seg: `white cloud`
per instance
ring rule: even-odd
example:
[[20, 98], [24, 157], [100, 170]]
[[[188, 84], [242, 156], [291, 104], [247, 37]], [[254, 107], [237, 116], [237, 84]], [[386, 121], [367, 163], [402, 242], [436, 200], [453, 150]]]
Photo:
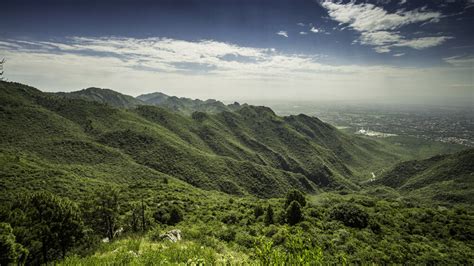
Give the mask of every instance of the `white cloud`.
[[406, 54], [404, 53], [399, 53], [392, 55], [395, 57], [400, 57]]
[[413, 39], [408, 39], [400, 34], [398, 29], [410, 24], [424, 22], [424, 23], [437, 22], [442, 18], [441, 12], [434, 12], [426, 11], [424, 8], [407, 11], [403, 10], [399, 10], [394, 13], [390, 13], [380, 7], [367, 3], [357, 4], [353, 1], [346, 4], [329, 0], [325, 0], [320, 4], [327, 9], [330, 17], [342, 24], [346, 24], [351, 28], [361, 33], [360, 40], [360, 44], [374, 46], [374, 50], [378, 52], [389, 52], [391, 47], [408, 47], [416, 49], [422, 49], [436, 46], [441, 44], [451, 38], [447, 36], [433, 37], [424, 37]]
[[280, 31], [275, 34], [288, 38], [288, 34], [287, 31]]
[[314, 27], [311, 27], [310, 31], [314, 33], [316, 33], [320, 32], [320, 30]]
[[306, 35], [309, 33], [302, 31], [298, 33], [301, 35]]
[[431, 21], [438, 21], [442, 15], [438, 12], [425, 12], [418, 9], [407, 11], [400, 10], [395, 13], [389, 13], [382, 8], [369, 3], [357, 4], [351, 2], [347, 4], [337, 3], [327, 0], [322, 3], [322, 4], [328, 11], [329, 16], [333, 19], [342, 23], [351, 25], [349, 26], [360, 32], [367, 31], [393, 30], [412, 23]]
[[[210, 40], [188, 41], [165, 38], [150, 38], [142, 39], [109, 37], [97, 38], [85, 38], [76, 37], [60, 41], [36, 41], [24, 42], [12, 40], [1, 40], [0, 45], [0, 57], [6, 57], [5, 77], [10, 80], [21, 82], [49, 91], [81, 89], [90, 86], [107, 87], [132, 95], [160, 90], [173, 95], [203, 98], [212, 98], [237, 100], [243, 97], [283, 99], [354, 99], [368, 97], [384, 97], [388, 95], [402, 98], [401, 90], [420, 92], [418, 97], [425, 97], [433, 94], [432, 90], [443, 90], [449, 84], [470, 82], [471, 69], [462, 68], [461, 73], [455, 67], [445, 68], [403, 68], [384, 65], [342, 65], [322, 63], [317, 55], [291, 54], [283, 53], [271, 48], [244, 47], [233, 44]], [[461, 62], [458, 58], [445, 59], [453, 64]]]
[[361, 35], [360, 39], [360, 43], [366, 45], [373, 45], [380, 46], [398, 42], [403, 38], [398, 34], [386, 31], [376, 31], [374, 32], [362, 32]]
[[449, 64], [450, 64], [457, 67], [464, 67], [471, 68], [471, 70], [474, 66], [474, 56], [464, 56], [460, 55], [462, 56], [455, 56], [443, 58], [443, 60]]
[[452, 39], [452, 37], [445, 36], [441, 36], [439, 37], [424, 37], [407, 40], [402, 40], [397, 43], [392, 44], [392, 46], [403, 47], [411, 47], [411, 48], [419, 50], [431, 47], [437, 46], [449, 39]]

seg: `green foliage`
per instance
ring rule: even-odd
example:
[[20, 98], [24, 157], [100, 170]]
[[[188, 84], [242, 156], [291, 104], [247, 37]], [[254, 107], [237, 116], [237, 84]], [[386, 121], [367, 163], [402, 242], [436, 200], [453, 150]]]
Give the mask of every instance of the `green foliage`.
[[297, 201], [292, 201], [286, 210], [286, 220], [290, 225], [294, 225], [298, 223], [303, 220], [303, 216], [300, 203]]
[[271, 205], [268, 205], [267, 209], [266, 210], [264, 221], [266, 225], [269, 225], [274, 223], [274, 214], [273, 209]]
[[178, 207], [174, 205], [168, 207], [166, 206], [162, 206], [160, 207], [155, 211], [153, 215], [156, 222], [163, 224], [170, 225], [174, 225], [182, 221], [184, 217], [182, 210]]
[[269, 240], [266, 240], [262, 237], [257, 240], [255, 244], [255, 255], [258, 262], [263, 265], [319, 265], [323, 263], [324, 259], [322, 249], [314, 245], [311, 241], [300, 234], [290, 237], [283, 247], [275, 247], [273, 241]]
[[296, 190], [290, 190], [287, 194], [286, 196], [285, 205], [284, 204], [285, 208], [286, 208], [294, 201], [298, 202], [301, 207], [307, 206], [306, 205], [306, 200], [304, 196], [300, 191]]
[[66, 199], [58, 197], [46, 192], [40, 192], [25, 197], [12, 205], [9, 219], [14, 228], [14, 232], [17, 237], [18, 242], [28, 249], [29, 253], [27, 260], [30, 263], [45, 263], [54, 259], [60, 256], [65, 257], [67, 252], [75, 246], [84, 236], [84, 227], [81, 213], [77, 205]]
[[[35, 191], [49, 191], [57, 197], [66, 197], [78, 204], [83, 214], [83, 237], [77, 237], [66, 251], [66, 259], [56, 244], [48, 248], [47, 257], [55, 263], [75, 265], [152, 265], [158, 262], [165, 264], [251, 264], [294, 265], [307, 264], [473, 264], [474, 215], [469, 200], [472, 184], [469, 174], [471, 157], [468, 152], [432, 160], [413, 180], [395, 179], [401, 186], [360, 187], [370, 172], [390, 166], [399, 160], [402, 149], [375, 141], [345, 135], [316, 118], [303, 115], [280, 117], [267, 107], [242, 106], [231, 112], [197, 112], [188, 117], [170, 110], [152, 106], [122, 109], [94, 101], [57, 97], [20, 84], [0, 82], [0, 221], [11, 224], [13, 231], [5, 238], [9, 248], [13, 238], [30, 251], [28, 263], [42, 263], [42, 242], [37, 225], [44, 222], [41, 217], [31, 215], [15, 202], [19, 195], [28, 195]], [[160, 239], [159, 235], [173, 229], [181, 229], [183, 240], [173, 243]], [[99, 240], [120, 228], [125, 232], [108, 243]], [[286, 223], [287, 215], [298, 209], [302, 218]], [[423, 192], [438, 192], [435, 197], [423, 197]], [[261, 206], [267, 207], [263, 218]], [[415, 169], [425, 163], [414, 163]]]
[[343, 222], [347, 226], [358, 228], [363, 228], [367, 227], [369, 220], [369, 216], [362, 208], [357, 205], [350, 203], [344, 203], [335, 206], [330, 213], [330, 218]]
[[264, 208], [260, 205], [256, 205], [254, 208], [254, 217], [257, 218], [258, 218], [264, 214], [265, 212]]
[[453, 154], [436, 156], [428, 159], [401, 162], [370, 185], [384, 185], [405, 193], [422, 198], [441, 202], [445, 202], [465, 204], [474, 204], [474, 193], [472, 189], [474, 183], [472, 176], [474, 169], [472, 162], [474, 159], [474, 149], [470, 149]]
[[183, 214], [181, 210], [177, 207], [176, 206], [172, 206], [170, 209], [169, 214], [170, 217], [167, 223], [167, 224], [172, 225], [174, 225], [182, 221], [183, 219]]
[[120, 193], [118, 189], [110, 186], [107, 186], [97, 191], [93, 203], [95, 207], [93, 211], [91, 219], [93, 220], [97, 231], [110, 239], [114, 239], [116, 230], [118, 230], [118, 220], [120, 205], [120, 201], [119, 197]]
[[0, 265], [20, 264], [24, 263], [26, 258], [28, 254], [28, 250], [26, 250], [20, 243], [16, 243], [16, 239], [10, 224], [6, 223], [0, 223]]

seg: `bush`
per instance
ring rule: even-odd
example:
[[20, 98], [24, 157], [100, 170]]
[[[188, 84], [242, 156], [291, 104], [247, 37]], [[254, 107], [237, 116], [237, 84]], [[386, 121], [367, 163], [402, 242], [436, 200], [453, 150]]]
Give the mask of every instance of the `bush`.
[[363, 228], [367, 227], [369, 219], [369, 215], [361, 208], [358, 205], [350, 203], [344, 203], [338, 205], [333, 208], [330, 214], [331, 219], [334, 219], [343, 222], [347, 226], [357, 228]]
[[234, 213], [231, 213], [227, 215], [222, 218], [222, 222], [228, 224], [237, 224], [239, 220], [238, 215]]
[[163, 224], [172, 225], [174, 225], [182, 221], [184, 216], [183, 213], [179, 207], [175, 206], [172, 206], [168, 208], [162, 207], [158, 209], [154, 212], [153, 216], [156, 222]]
[[228, 242], [234, 241], [236, 236], [236, 232], [235, 229], [227, 227], [228, 228], [225, 228], [218, 233], [217, 237], [222, 240]]
[[177, 207], [176, 206], [172, 206], [169, 213], [169, 219], [167, 223], [169, 225], [174, 225], [178, 223], [183, 220], [183, 214], [181, 210]]

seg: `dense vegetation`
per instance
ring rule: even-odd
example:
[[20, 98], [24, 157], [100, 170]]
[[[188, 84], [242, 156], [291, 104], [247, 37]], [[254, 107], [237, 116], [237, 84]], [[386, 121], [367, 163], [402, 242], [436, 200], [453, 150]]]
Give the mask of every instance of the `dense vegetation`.
[[[389, 171], [381, 171], [407, 157], [407, 150], [368, 139], [347, 135], [313, 117], [303, 115], [279, 117], [266, 107], [241, 106], [237, 109], [211, 113], [197, 112], [186, 115], [164, 108], [144, 105], [115, 107], [119, 105], [103, 101], [78, 99], [43, 93], [33, 88], [15, 83], [0, 82], [0, 264], [15, 263], [39, 264], [53, 261], [67, 265], [186, 263], [194, 264], [231, 263], [289, 264], [316, 263], [405, 263], [474, 264], [474, 212], [469, 201], [427, 197], [419, 193], [410, 193], [413, 183], [418, 191], [433, 184], [449, 184], [450, 193], [472, 194], [472, 150], [431, 159], [433, 164], [420, 161], [401, 164]], [[183, 239], [177, 242], [164, 241], [162, 235], [172, 229], [181, 229]], [[365, 183], [373, 171], [385, 173], [375, 182]], [[130, 99], [107, 90], [113, 99]], [[460, 187], [455, 185], [460, 179], [465, 180]]]

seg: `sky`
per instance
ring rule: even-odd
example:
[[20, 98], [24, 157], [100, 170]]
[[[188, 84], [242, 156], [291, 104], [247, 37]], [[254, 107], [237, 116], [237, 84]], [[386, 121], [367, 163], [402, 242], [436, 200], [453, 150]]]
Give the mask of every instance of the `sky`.
[[318, 0], [189, 0], [146, 1], [140, 0], [91, 1], [83, 0], [2, 0], [0, 11], [0, 58], [5, 58], [4, 76], [7, 80], [21, 82], [46, 91], [71, 91], [92, 87], [108, 88], [133, 96], [158, 91], [173, 95], [204, 99], [211, 98], [229, 101], [340, 101], [452, 105], [474, 105], [474, 0], [437, 0], [425, 1], [403, 0], [344, 1]]

